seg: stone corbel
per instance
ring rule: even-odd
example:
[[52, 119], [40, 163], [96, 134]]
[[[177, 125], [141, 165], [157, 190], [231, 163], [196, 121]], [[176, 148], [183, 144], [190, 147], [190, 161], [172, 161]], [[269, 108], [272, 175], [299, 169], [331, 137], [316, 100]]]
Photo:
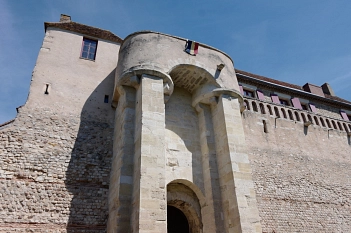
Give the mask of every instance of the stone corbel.
[[138, 89], [140, 82], [140, 77], [143, 75], [148, 75], [162, 79], [163, 79], [164, 91], [164, 97], [165, 103], [166, 103], [172, 94], [174, 89], [174, 84], [170, 76], [166, 73], [162, 72], [157, 69], [153, 70], [140, 66], [136, 66], [138, 67], [132, 67], [122, 74], [120, 78], [116, 78], [115, 88], [112, 105], [113, 107], [116, 106], [120, 95], [119, 91], [119, 87], [122, 86], [130, 86], [136, 88], [134, 89]]
[[195, 109], [199, 103], [203, 103], [208, 104], [217, 103], [219, 97], [224, 95], [229, 97], [230, 98], [238, 99], [238, 100], [240, 104], [240, 110], [242, 113], [245, 108], [243, 98], [240, 92], [234, 89], [230, 89], [207, 86], [197, 89], [193, 95], [192, 101], [192, 105]]

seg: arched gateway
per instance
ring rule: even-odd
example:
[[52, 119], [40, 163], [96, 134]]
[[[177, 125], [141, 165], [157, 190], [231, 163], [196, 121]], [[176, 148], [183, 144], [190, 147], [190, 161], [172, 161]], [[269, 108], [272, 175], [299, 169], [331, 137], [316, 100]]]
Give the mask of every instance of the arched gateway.
[[180, 233], [178, 232], [186, 233], [190, 233], [189, 227], [189, 223], [186, 217], [183, 212], [179, 209], [173, 206], [167, 205], [167, 233]]
[[108, 232], [168, 232], [188, 232], [192, 233], [235, 232], [262, 232], [260, 224], [249, 162], [245, 149], [245, 138], [240, 114], [243, 104], [232, 61], [227, 55], [211, 47], [200, 44], [198, 53], [195, 57], [184, 52], [185, 39], [152, 32], [140, 32], [129, 35], [121, 45], [116, 73], [113, 101], [116, 111], [113, 161], [110, 184]]

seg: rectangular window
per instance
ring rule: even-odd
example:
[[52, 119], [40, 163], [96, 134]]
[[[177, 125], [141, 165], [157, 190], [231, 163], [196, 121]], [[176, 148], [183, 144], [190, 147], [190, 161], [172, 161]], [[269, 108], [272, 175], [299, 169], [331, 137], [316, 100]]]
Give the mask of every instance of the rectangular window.
[[245, 90], [246, 89], [243, 90], [244, 96], [253, 97], [254, 97], [254, 92], [253, 91]]
[[109, 95], [105, 95], [104, 99], [104, 103], [108, 103], [109, 101]]
[[280, 99], [280, 104], [283, 105], [289, 106], [289, 104], [287, 100]]
[[87, 38], [83, 38], [82, 48], [81, 53], [81, 58], [83, 58], [91, 60], [95, 60], [96, 55], [97, 43], [99, 43], [95, 40], [89, 39]]
[[301, 104], [302, 109], [308, 111], [308, 109], [307, 105], [303, 104]]

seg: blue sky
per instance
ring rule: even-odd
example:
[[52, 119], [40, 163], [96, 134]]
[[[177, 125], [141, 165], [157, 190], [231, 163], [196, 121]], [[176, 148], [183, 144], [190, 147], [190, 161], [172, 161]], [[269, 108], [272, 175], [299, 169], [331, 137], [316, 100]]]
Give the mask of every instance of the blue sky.
[[197, 0], [181, 1], [167, 0], [161, 1], [139, 0], [112, 0], [108, 1], [96, 0], [73, 1], [49, 0], [0, 0], [0, 124], [16, 117], [16, 107], [24, 104], [27, 99], [32, 72], [44, 35], [44, 22], [58, 22], [61, 13], [70, 15], [73, 21], [109, 30], [123, 38], [133, 32], [141, 30], [153, 30], [186, 38], [218, 48], [231, 56], [236, 68], [261, 75], [303, 86], [307, 82], [319, 85], [328, 82], [339, 97], [351, 100], [351, 13], [351, 1], [296, 0], [292, 1], [270, 0], [261, 1], [211, 0]]

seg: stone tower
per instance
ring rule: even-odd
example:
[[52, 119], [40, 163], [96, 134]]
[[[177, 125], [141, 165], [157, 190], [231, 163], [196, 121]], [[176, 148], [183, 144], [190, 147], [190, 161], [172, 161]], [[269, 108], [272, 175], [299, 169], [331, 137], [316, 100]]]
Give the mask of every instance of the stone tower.
[[[199, 54], [192, 56], [184, 51], [185, 39], [154, 32], [138, 32], [128, 36], [121, 45], [116, 73], [113, 102], [116, 107], [114, 141], [114, 146], [109, 193], [109, 209], [108, 232], [167, 232], [167, 223], [170, 228], [182, 213], [187, 218], [190, 233], [211, 232], [262, 232], [260, 223], [249, 161], [245, 145], [245, 138], [240, 110], [243, 103], [231, 58], [222, 52], [205, 45], [199, 45]], [[174, 207], [179, 212], [171, 216]]]

